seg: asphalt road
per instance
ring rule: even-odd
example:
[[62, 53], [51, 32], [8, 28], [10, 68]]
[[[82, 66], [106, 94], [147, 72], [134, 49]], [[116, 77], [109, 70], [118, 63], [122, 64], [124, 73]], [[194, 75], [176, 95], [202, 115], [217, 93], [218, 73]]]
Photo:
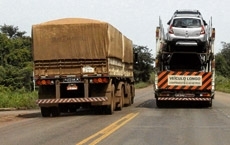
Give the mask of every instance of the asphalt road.
[[175, 104], [169, 108], [156, 108], [152, 87], [147, 88], [136, 90], [136, 95], [135, 102], [132, 106], [126, 107], [121, 111], [117, 111], [112, 115], [106, 115], [97, 113], [91, 110], [83, 110], [73, 114], [63, 114], [59, 117], [42, 118], [40, 114], [39, 110], [5, 111], [0, 111], [0, 145], [69, 145], [84, 144], [115, 145], [208, 145], [230, 145], [230, 94], [228, 94], [217, 92], [214, 100], [213, 101], [213, 108], [203, 108], [194, 104]]

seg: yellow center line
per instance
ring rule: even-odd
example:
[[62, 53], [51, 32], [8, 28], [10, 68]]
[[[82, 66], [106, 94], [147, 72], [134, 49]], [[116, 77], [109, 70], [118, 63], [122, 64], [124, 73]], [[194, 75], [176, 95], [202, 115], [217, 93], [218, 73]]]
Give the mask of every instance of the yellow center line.
[[[140, 113], [131, 113], [125, 116], [108, 126], [96, 133], [92, 135], [78, 143], [75, 145], [81, 145], [86, 144], [86, 143], [90, 145], [94, 145], [98, 143], [104, 139], [124, 125], [138, 115]], [[90, 140], [90, 144], [89, 142]]]

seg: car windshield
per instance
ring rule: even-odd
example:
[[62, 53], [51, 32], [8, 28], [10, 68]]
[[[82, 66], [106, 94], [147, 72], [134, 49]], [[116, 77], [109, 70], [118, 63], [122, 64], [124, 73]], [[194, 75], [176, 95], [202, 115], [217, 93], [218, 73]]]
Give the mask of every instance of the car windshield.
[[172, 26], [175, 27], [190, 28], [194, 28], [201, 27], [201, 21], [199, 19], [189, 18], [177, 18], [173, 20]]

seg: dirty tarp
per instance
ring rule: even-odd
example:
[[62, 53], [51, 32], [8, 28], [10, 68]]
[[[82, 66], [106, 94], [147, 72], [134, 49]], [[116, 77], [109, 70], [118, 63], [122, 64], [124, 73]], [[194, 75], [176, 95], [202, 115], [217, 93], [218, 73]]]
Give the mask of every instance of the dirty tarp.
[[123, 60], [121, 61], [128, 63], [133, 63], [133, 45], [132, 41], [127, 38], [127, 37], [123, 35], [123, 42], [124, 54], [123, 52], [124, 57], [123, 55]]
[[134, 58], [128, 55], [124, 55], [124, 52], [128, 53], [132, 52], [132, 42], [126, 37], [121, 34], [118, 30], [108, 23], [95, 20], [78, 18], [66, 18], [47, 22], [35, 25], [32, 26], [33, 49], [33, 53], [34, 61], [39, 60], [48, 60], [71, 59], [104, 59], [108, 57], [113, 57], [118, 58], [124, 61], [130, 61]]

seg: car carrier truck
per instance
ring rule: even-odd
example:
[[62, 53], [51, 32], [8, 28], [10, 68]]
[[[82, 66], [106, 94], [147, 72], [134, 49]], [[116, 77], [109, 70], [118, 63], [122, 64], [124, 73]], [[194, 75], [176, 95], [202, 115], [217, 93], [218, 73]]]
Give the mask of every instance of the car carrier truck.
[[133, 70], [133, 48], [132, 41], [125, 36], [118, 30], [109, 23], [96, 20], [80, 18], [65, 18], [32, 25], [33, 56], [34, 68], [34, 77], [35, 83], [38, 89], [38, 99], [36, 103], [40, 106], [42, 117], [55, 116], [59, 116], [61, 112], [75, 112], [80, 108], [85, 107], [96, 108], [94, 109], [102, 108], [106, 113], [111, 114], [116, 110], [121, 110], [123, 106], [128, 106], [132, 104], [134, 99], [135, 94]]
[[206, 104], [205, 107], [211, 107], [212, 103], [215, 93], [215, 67], [214, 50], [215, 30], [212, 26], [211, 19], [206, 31], [208, 34], [207, 46], [206, 47], [205, 52], [196, 51], [197, 48], [194, 48], [190, 46], [181, 46], [180, 49], [173, 51], [169, 51], [167, 42], [165, 36], [163, 25], [161, 19], [159, 19], [159, 25], [156, 29], [156, 47], [155, 70], [155, 81], [154, 85], [155, 93], [156, 105], [159, 107], [165, 107], [173, 101], [189, 101], [204, 102], [201, 104]]

